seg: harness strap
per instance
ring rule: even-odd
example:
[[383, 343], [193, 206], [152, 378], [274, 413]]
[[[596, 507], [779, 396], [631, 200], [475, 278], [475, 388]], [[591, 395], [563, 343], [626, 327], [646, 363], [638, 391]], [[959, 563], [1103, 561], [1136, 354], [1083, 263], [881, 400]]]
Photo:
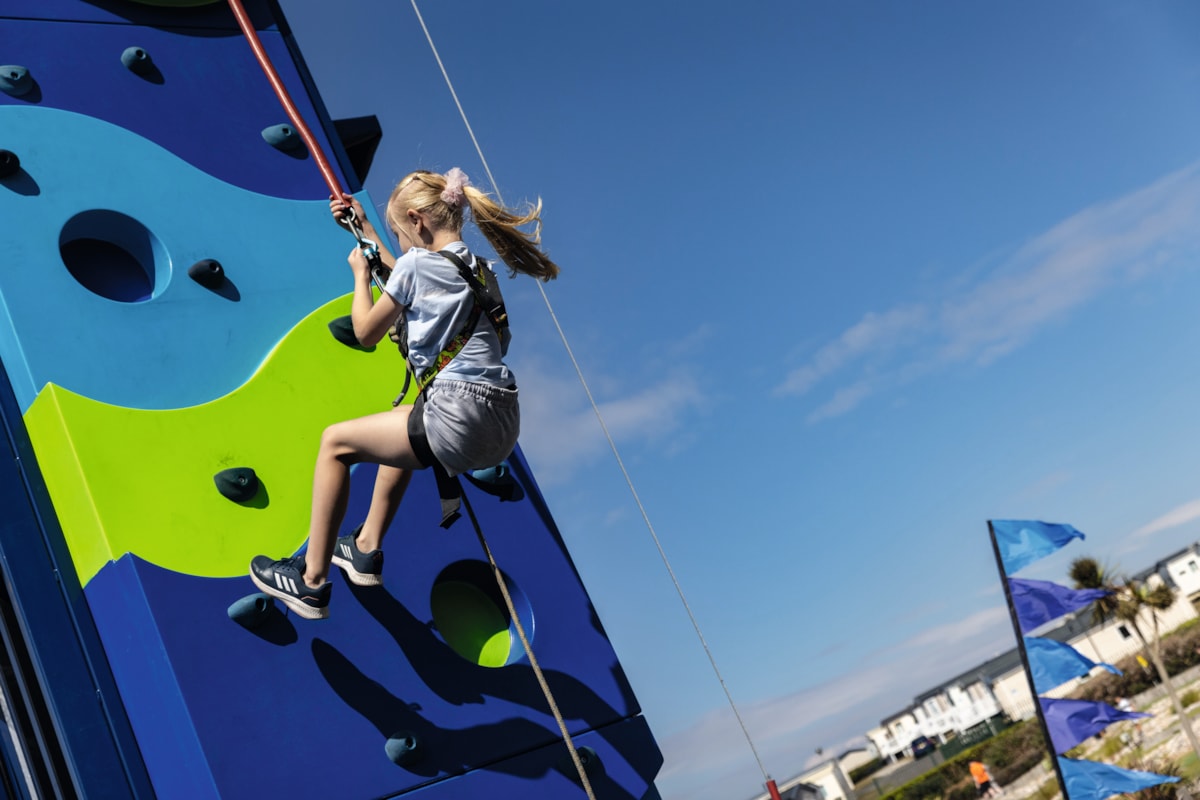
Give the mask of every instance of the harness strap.
[[[438, 253], [454, 264], [474, 296], [474, 305], [464, 326], [450, 340], [431, 365], [415, 376], [418, 396], [408, 421], [409, 440], [415, 454], [422, 464], [433, 470], [437, 484], [442, 514], [441, 528], [448, 528], [461, 517], [462, 487], [458, 478], [450, 476], [430, 448], [424, 422], [425, 391], [437, 376], [462, 350], [475, 331], [484, 312], [500, 337], [507, 333], [507, 316], [494, 275], [486, 266], [480, 266], [476, 275], [456, 254], [446, 249]], [[405, 380], [402, 390], [393, 402], [393, 406], [398, 406], [408, 391], [416, 371], [408, 357], [407, 327], [405, 315], [401, 314], [397, 324], [400, 331], [400, 349], [406, 360]]]
[[433, 453], [429, 445], [424, 420], [425, 397], [423, 393], [418, 397], [410, 414], [408, 422], [408, 436], [415, 455], [422, 464], [433, 471], [437, 485], [442, 514], [441, 527], [446, 530], [461, 517], [462, 486], [457, 478], [450, 476], [444, 467]]
[[393, 406], [398, 406], [406, 395], [415, 375], [417, 391], [422, 392], [451, 361], [460, 353], [474, 333], [481, 316], [485, 313], [503, 344], [508, 333], [508, 325], [506, 309], [494, 274], [486, 267], [483, 259], [476, 258], [481, 264], [474, 273], [458, 255], [448, 249], [437, 252], [453, 264], [472, 293], [475, 303], [464, 326], [450, 339], [431, 365], [418, 373], [409, 358], [407, 323], [406, 316], [402, 312], [396, 324], [399, 334], [399, 348], [406, 363], [405, 379], [401, 391], [393, 402]]

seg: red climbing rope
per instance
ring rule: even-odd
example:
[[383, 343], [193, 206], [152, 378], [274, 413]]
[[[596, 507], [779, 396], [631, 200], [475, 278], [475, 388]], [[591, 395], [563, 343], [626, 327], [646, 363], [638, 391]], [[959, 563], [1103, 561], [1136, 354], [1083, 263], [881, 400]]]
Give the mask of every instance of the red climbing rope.
[[320, 146], [298, 111], [263, 46], [251, 21], [240, 0], [228, 0], [228, 4], [252, 49], [259, 64], [265, 74], [291, 122], [302, 138], [308, 150], [315, 160], [332, 195], [339, 197], [343, 194], [343, 189], [332, 167]]

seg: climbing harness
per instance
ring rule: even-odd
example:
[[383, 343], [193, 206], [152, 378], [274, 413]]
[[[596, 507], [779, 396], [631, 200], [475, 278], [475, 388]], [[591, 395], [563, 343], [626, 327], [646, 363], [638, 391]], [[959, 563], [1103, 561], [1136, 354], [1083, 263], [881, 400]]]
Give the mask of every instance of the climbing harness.
[[453, 264], [473, 295], [474, 305], [465, 324], [447, 343], [431, 365], [419, 371], [411, 362], [407, 334], [407, 323], [403, 313], [397, 323], [397, 344], [406, 363], [405, 381], [401, 392], [393, 402], [393, 406], [399, 405], [415, 377], [417, 392], [423, 392], [435, 378], [465, 346], [474, 333], [481, 316], [486, 315], [500, 339], [502, 349], [510, 339], [507, 314], [497, 279], [485, 260], [476, 256], [476, 268], [474, 272], [452, 251], [443, 250], [437, 252]]
[[429, 447], [424, 420], [426, 390], [437, 376], [464, 347], [473, 334], [482, 316], [486, 315], [504, 347], [510, 337], [507, 315], [496, 277], [484, 259], [475, 256], [476, 268], [473, 272], [457, 255], [447, 249], [437, 252], [454, 265], [472, 293], [473, 307], [464, 326], [450, 339], [431, 365], [419, 371], [411, 362], [408, 342], [407, 324], [403, 313], [397, 321], [397, 342], [406, 365], [404, 386], [392, 405], [399, 405], [415, 378], [418, 395], [409, 417], [408, 435], [415, 454], [423, 465], [433, 470], [437, 484], [442, 514], [441, 527], [448, 528], [461, 517], [462, 488], [459, 481], [448, 473]]

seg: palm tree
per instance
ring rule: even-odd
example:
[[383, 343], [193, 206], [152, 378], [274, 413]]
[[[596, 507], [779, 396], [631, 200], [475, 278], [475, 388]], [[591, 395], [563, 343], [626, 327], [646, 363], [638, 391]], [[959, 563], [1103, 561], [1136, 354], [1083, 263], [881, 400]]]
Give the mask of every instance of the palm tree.
[[[1129, 579], [1119, 582], [1114, 579], [1111, 572], [1091, 558], [1083, 557], [1073, 561], [1069, 573], [1077, 589], [1106, 589], [1112, 594], [1094, 601], [1092, 618], [1102, 620], [1114, 616], [1129, 624], [1137, 636], [1169, 696], [1177, 718], [1195, 753], [1200, 757], [1200, 744], [1180, 701], [1161, 658], [1161, 645], [1158, 613], [1170, 607], [1175, 602], [1175, 592], [1164, 583], [1159, 582], [1152, 586]], [[1148, 612], [1153, 628], [1153, 635], [1150, 640], [1144, 635], [1138, 622], [1144, 611]]]
[[[1075, 559], [1072, 563], [1068, 574], [1074, 583], [1075, 589], [1107, 589], [1112, 591], [1114, 582], [1112, 569], [1101, 564], [1094, 559], [1085, 557]], [[1085, 629], [1085, 636], [1100, 662], [1107, 661], [1091, 637], [1090, 628], [1101, 625], [1116, 615], [1118, 604], [1115, 594], [1095, 600], [1091, 607], [1091, 625]]]

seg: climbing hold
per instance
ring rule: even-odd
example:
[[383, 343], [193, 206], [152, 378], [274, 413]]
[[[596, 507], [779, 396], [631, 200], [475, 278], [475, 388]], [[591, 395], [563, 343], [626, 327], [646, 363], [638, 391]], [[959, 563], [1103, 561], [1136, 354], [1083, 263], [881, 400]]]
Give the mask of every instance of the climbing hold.
[[487, 483], [497, 483], [508, 476], [508, 468], [506, 464], [502, 463], [489, 468], [476, 470], [471, 470], [472, 477]]
[[253, 469], [246, 467], [225, 469], [214, 476], [214, 481], [221, 494], [227, 498], [236, 502], [246, 502], [254, 498], [259, 488], [259, 480]]
[[523, 489], [513, 476], [507, 463], [502, 463], [489, 468], [468, 471], [465, 475], [471, 483], [487, 493], [497, 497], [502, 501], [518, 501], [524, 498]]
[[408, 731], [399, 731], [388, 738], [384, 748], [389, 760], [398, 765], [402, 766], [412, 763], [420, 757], [419, 741], [415, 735]]
[[242, 598], [232, 604], [228, 609], [229, 618], [248, 629], [254, 629], [263, 624], [270, 614], [274, 606], [272, 598], [262, 593], [255, 593]]
[[202, 259], [188, 268], [188, 276], [206, 288], [215, 290], [223, 284], [225, 277], [222, 265], [214, 259]]
[[291, 125], [284, 123], [265, 128], [262, 132], [263, 139], [269, 144], [283, 151], [293, 151], [303, 148], [303, 141], [298, 133]]
[[[582, 746], [575, 749], [586, 774], [592, 777], [601, 767], [599, 756], [591, 746]], [[578, 772], [568, 751], [559, 761], [560, 770], [574, 779], [578, 779]]]
[[355, 335], [351, 316], [343, 316], [335, 319], [328, 323], [328, 328], [336, 340], [345, 345], [352, 347], [360, 347], [361, 345]]
[[125, 49], [121, 56], [121, 61], [124, 66], [136, 74], [141, 75], [145, 75], [153, 72], [153, 63], [148, 53], [141, 47], [132, 46]]
[[0, 67], [0, 90], [12, 96], [22, 96], [28, 93], [34, 86], [33, 78], [25, 67], [16, 65], [5, 65]]
[[16, 173], [20, 168], [20, 162], [18, 157], [12, 151], [0, 149], [0, 179], [8, 177]]

